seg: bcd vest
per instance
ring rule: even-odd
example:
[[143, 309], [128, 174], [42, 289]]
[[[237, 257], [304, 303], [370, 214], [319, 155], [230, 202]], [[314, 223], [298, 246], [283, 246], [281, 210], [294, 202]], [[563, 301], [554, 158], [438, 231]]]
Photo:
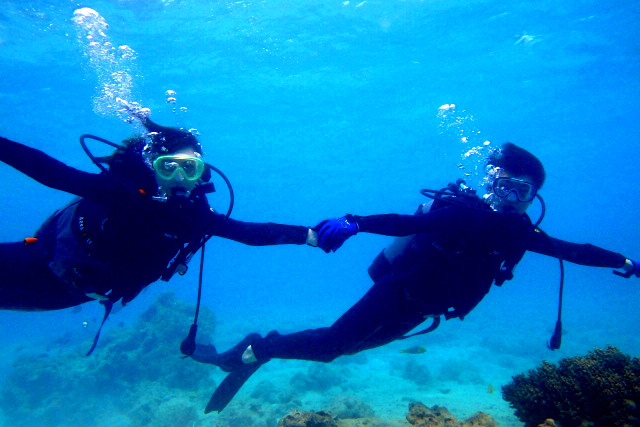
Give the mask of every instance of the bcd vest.
[[[106, 221], [106, 212], [96, 204], [84, 199], [78, 198], [65, 207], [57, 211], [44, 222], [36, 234], [39, 241], [43, 243], [50, 260], [48, 266], [55, 275], [72, 288], [93, 298], [101, 299], [102, 294], [109, 289], [98, 289], [92, 286], [89, 288], [82, 271], [89, 269], [96, 271], [108, 272], [111, 268], [109, 263], [103, 260], [99, 260], [91, 256], [92, 235], [90, 228], [95, 226], [95, 222]], [[91, 212], [92, 224], [88, 223], [87, 211]]]
[[[446, 232], [452, 230], [445, 230], [437, 232], [417, 234], [398, 238], [375, 258], [368, 271], [372, 280], [376, 282], [386, 275], [392, 274], [394, 281], [409, 287], [409, 291], [434, 311], [433, 315], [444, 315], [446, 319], [457, 317], [463, 319], [482, 299], [489, 291], [492, 284], [500, 285], [514, 277], [512, 271], [526, 251], [524, 239], [514, 239], [507, 247], [487, 249], [483, 252], [471, 251], [463, 247], [452, 247], [447, 240]], [[462, 205], [471, 210], [490, 210], [489, 206], [476, 197], [447, 196], [451, 199], [455, 199], [455, 204]], [[450, 200], [435, 199], [432, 206], [425, 204], [418, 208], [416, 215], [425, 215], [432, 210], [439, 209], [454, 201]], [[516, 221], [509, 222], [523, 231], [530, 230], [532, 226], [528, 216], [524, 215]], [[519, 231], [514, 235], [523, 235]]]

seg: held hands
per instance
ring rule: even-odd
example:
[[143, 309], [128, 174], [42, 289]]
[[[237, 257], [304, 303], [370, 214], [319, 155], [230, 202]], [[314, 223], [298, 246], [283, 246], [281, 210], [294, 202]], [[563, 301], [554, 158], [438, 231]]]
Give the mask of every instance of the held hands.
[[347, 215], [337, 219], [331, 219], [323, 221], [313, 228], [317, 233], [317, 246], [319, 247], [327, 253], [337, 251], [348, 238], [358, 233], [358, 225], [355, 219], [352, 215]]
[[640, 278], [640, 262], [629, 259], [627, 259], [623, 268], [624, 272], [614, 271], [614, 274], [627, 278], [629, 278], [633, 275]]

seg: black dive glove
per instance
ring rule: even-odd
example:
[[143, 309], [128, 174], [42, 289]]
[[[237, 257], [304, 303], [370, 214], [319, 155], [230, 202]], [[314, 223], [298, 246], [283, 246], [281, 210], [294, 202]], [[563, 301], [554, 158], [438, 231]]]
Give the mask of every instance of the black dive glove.
[[355, 218], [351, 215], [347, 215], [337, 219], [331, 219], [323, 221], [314, 228], [318, 236], [318, 246], [327, 253], [331, 251], [336, 252], [348, 238], [356, 234], [357, 234], [359, 228]]

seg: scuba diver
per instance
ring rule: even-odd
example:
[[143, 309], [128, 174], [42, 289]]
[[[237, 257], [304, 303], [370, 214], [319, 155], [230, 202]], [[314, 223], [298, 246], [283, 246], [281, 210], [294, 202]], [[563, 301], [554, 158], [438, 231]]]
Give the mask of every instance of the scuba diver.
[[[331, 326], [286, 334], [273, 331], [262, 337], [254, 332], [226, 352], [217, 353], [215, 346], [198, 344], [190, 356], [197, 361], [216, 365], [229, 373], [214, 393], [205, 411], [222, 411], [246, 380], [263, 364], [274, 358], [329, 362], [342, 355], [348, 355], [435, 330], [442, 317], [463, 319], [486, 295], [493, 284], [500, 285], [513, 278], [513, 269], [527, 250], [561, 259], [582, 265], [623, 269], [613, 272], [625, 277], [640, 276], [640, 264], [621, 255], [589, 244], [577, 244], [550, 237], [538, 227], [540, 220], [534, 225], [525, 212], [535, 198], [545, 179], [545, 171], [540, 161], [529, 152], [511, 143], [507, 143], [490, 154], [486, 179], [487, 195], [481, 198], [461, 181], [442, 191], [422, 190], [422, 194], [434, 199], [421, 205], [413, 216], [392, 214], [368, 216], [347, 215], [341, 218], [323, 221], [315, 228], [318, 232], [318, 246], [326, 252], [335, 251], [351, 236], [363, 232], [399, 237], [375, 258], [368, 271], [374, 283], [367, 293]], [[548, 345], [552, 350], [560, 347], [561, 325], [559, 308], [556, 330]], [[432, 322], [427, 328], [407, 335], [428, 319]]]
[[[48, 187], [79, 196], [47, 219], [34, 236], [18, 242], [0, 244], [0, 309], [32, 311], [62, 309], [97, 300], [105, 306], [105, 321], [114, 303], [118, 301], [125, 305], [133, 299], [146, 287], [159, 279], [168, 280], [177, 271], [183, 274], [189, 258], [213, 235], [250, 245], [315, 244], [316, 233], [308, 227], [267, 223], [242, 222], [229, 218], [230, 209], [226, 216], [211, 209], [205, 193], [213, 191], [213, 184], [209, 182], [212, 169], [221, 174], [231, 189], [227, 179], [214, 167], [203, 162], [203, 150], [195, 136], [187, 131], [158, 125], [145, 116], [137, 117], [148, 131], [143, 136], [130, 138], [120, 145], [89, 135], [82, 135], [81, 142], [92, 160], [102, 169], [102, 173], [89, 173], [68, 166], [40, 151], [0, 137], [0, 160]], [[91, 138], [117, 147], [113, 155], [103, 158], [95, 158], [86, 147], [84, 138]]]

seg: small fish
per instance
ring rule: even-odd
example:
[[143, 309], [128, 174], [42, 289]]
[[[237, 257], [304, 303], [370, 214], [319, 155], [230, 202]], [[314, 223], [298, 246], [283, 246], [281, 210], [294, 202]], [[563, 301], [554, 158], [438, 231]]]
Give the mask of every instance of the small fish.
[[426, 352], [427, 351], [424, 347], [420, 346], [413, 346], [402, 350], [400, 350], [400, 353], [413, 354], [421, 354]]
[[493, 394], [494, 390], [494, 388], [492, 384], [489, 384], [487, 388], [488, 395], [489, 394]]

